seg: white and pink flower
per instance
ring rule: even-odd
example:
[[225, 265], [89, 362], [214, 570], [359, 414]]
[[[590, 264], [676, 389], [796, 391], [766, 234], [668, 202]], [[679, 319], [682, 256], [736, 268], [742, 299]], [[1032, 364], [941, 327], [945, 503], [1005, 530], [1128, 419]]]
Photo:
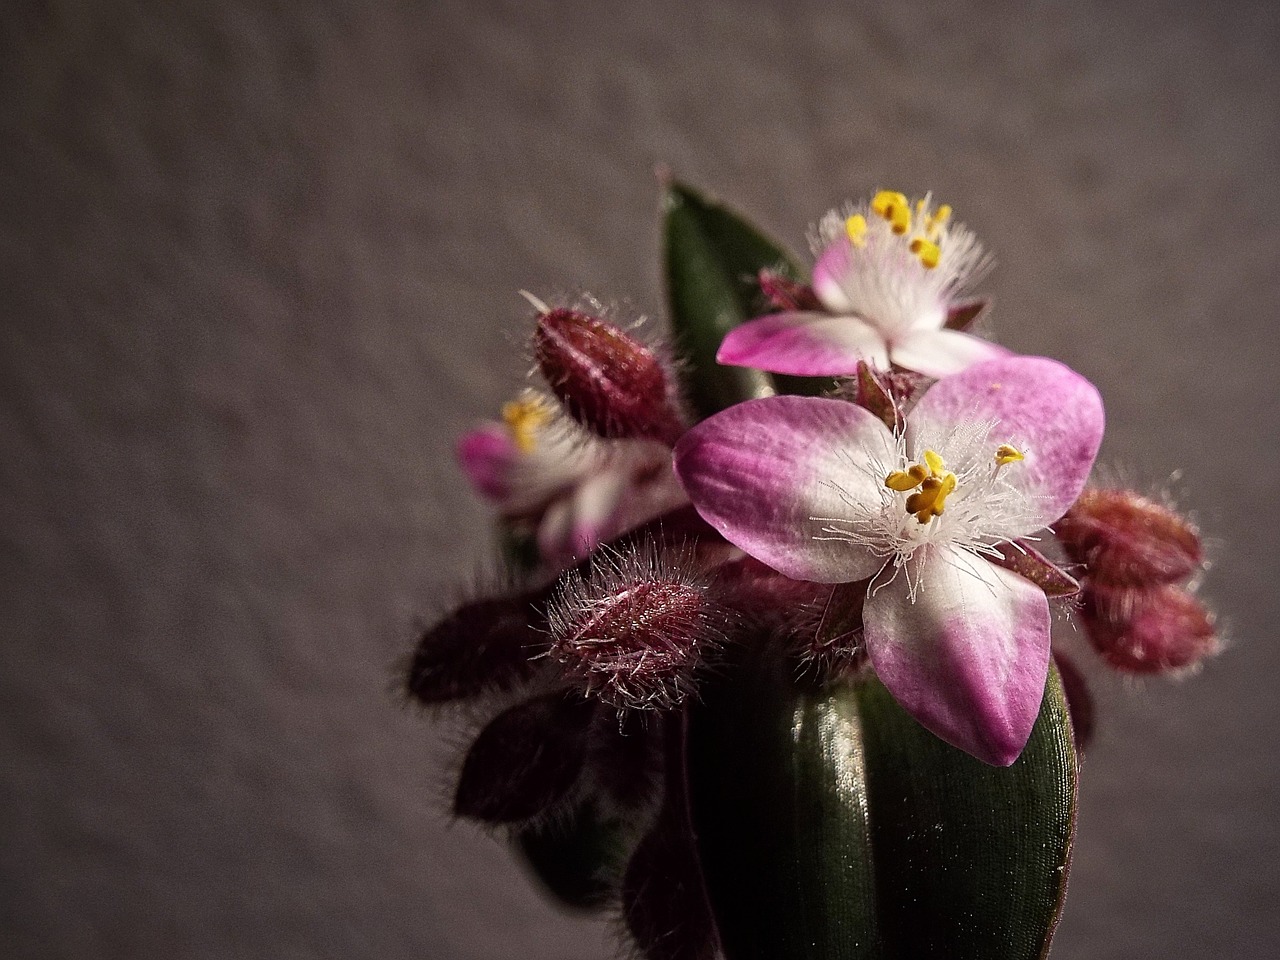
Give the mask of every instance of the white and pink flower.
[[837, 376], [853, 373], [860, 359], [882, 370], [894, 364], [935, 378], [956, 372], [974, 363], [1008, 354], [996, 344], [949, 327], [950, 319], [975, 314], [977, 305], [964, 299], [966, 289], [990, 263], [974, 235], [962, 225], [951, 221], [950, 206], [932, 207], [929, 196], [911, 202], [903, 193], [881, 190], [870, 202], [828, 214], [819, 224], [813, 241], [818, 257], [813, 273], [813, 291], [823, 309], [791, 311], [767, 315], [738, 326], [725, 337], [717, 357], [720, 363], [794, 375]]
[[868, 581], [863, 633], [870, 662], [881, 680], [907, 711], [938, 736], [990, 764], [1007, 765], [1016, 759], [1028, 739], [1042, 700], [1050, 654], [1050, 611], [1042, 589], [994, 562], [999, 547], [1033, 534], [1061, 517], [1082, 491], [1101, 441], [1105, 416], [1098, 392], [1088, 381], [1054, 360], [1011, 356], [975, 365], [933, 384], [910, 413], [904, 433], [896, 436], [873, 414], [847, 401], [783, 395], [739, 404], [693, 427], [675, 447], [676, 473], [700, 514], [734, 544], [789, 577], [827, 583]]
[[564, 415], [556, 401], [530, 390], [504, 406], [502, 422], [489, 422], [463, 436], [457, 446], [457, 458], [476, 491], [495, 505], [504, 517], [534, 522], [540, 557], [552, 566], [565, 567], [589, 554], [599, 545], [688, 501], [672, 472], [670, 447], [652, 440], [606, 440], [588, 432]]

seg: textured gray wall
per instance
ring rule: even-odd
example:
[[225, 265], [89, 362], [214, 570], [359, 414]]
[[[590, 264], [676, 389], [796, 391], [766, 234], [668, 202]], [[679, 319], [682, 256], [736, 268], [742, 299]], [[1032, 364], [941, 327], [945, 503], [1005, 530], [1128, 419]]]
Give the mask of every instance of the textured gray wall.
[[1234, 647], [1191, 683], [1101, 684], [1102, 737], [1085, 764], [1079, 849], [1055, 958], [1259, 958], [1277, 939], [1278, 614], [1275, 317], [1280, 294], [1280, 16], [1274, 3], [865, 4], [651, 3], [90, 3], [9, 0], [0, 16], [0, 252], [3, 575], [0, 692], [0, 953], [8, 957], [598, 959], [613, 951], [605, 925], [560, 917], [532, 891], [497, 843], [442, 818], [437, 800], [454, 751], [445, 732], [398, 706], [388, 686], [415, 617], [439, 611], [486, 556], [485, 512], [462, 485], [448, 453], [456, 432], [504, 398], [521, 377], [519, 286], [547, 293], [585, 288], [659, 312], [654, 162], [727, 197], [795, 246], [827, 205], [881, 186], [937, 190], [998, 254], [996, 329], [1015, 350], [1058, 356], [1100, 383], [1112, 418], [1104, 458], [1146, 483], [1169, 480], [1218, 540], [1207, 592], [1223, 612]]

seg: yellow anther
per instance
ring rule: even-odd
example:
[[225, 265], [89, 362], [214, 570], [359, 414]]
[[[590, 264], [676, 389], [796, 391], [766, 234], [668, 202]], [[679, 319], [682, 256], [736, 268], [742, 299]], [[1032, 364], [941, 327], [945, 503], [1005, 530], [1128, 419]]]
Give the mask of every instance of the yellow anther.
[[874, 212], [890, 223], [894, 233], [901, 235], [907, 233], [911, 226], [911, 206], [906, 196], [900, 192], [892, 191], [879, 191], [873, 199], [871, 207]]
[[958, 479], [953, 472], [946, 470], [944, 461], [935, 451], [927, 450], [923, 454], [924, 464], [912, 464], [904, 471], [894, 471], [887, 476], [884, 482], [885, 486], [898, 492], [906, 492], [919, 487], [917, 491], [908, 496], [905, 505], [907, 512], [915, 516], [918, 522], [924, 524], [943, 513], [946, 499], [957, 487]]
[[904, 194], [895, 191], [881, 190], [871, 200], [871, 210], [888, 221], [891, 217], [888, 212], [890, 208], [896, 206], [904, 208], [909, 212], [909, 204], [907, 198]]
[[951, 205], [943, 204], [928, 219], [926, 226], [926, 231], [930, 239], [936, 239], [937, 235], [949, 219], [952, 213]]
[[867, 231], [867, 223], [865, 217], [861, 214], [857, 214], [846, 218], [845, 225], [846, 232], [851, 242], [858, 247], [862, 247], [865, 242], [865, 235]]
[[912, 253], [916, 254], [923, 266], [927, 269], [933, 269], [937, 267], [941, 251], [937, 244], [923, 238], [917, 237], [911, 241], [910, 248]]
[[995, 456], [995, 461], [998, 466], [1002, 466], [1025, 459], [1024, 454], [1016, 448], [1008, 444], [1001, 444], [997, 449]]
[[913, 514], [919, 523], [927, 523], [934, 517], [940, 516], [944, 512], [946, 499], [957, 487], [957, 477], [948, 471], [943, 477], [930, 476], [922, 482], [920, 491], [909, 496], [905, 504], [907, 512]]
[[888, 488], [897, 492], [905, 492], [913, 489], [920, 484], [920, 480], [903, 471], [893, 471], [884, 479], [884, 485]]
[[524, 453], [531, 453], [537, 447], [537, 430], [550, 419], [551, 412], [547, 403], [537, 396], [529, 396], [505, 403], [502, 409], [502, 417], [510, 431], [518, 449]]

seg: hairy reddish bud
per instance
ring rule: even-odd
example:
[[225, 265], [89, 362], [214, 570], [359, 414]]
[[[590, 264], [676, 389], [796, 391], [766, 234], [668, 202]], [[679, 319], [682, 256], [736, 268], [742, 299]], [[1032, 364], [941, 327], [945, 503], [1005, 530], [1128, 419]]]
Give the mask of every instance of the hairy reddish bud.
[[549, 654], [563, 665], [569, 677], [582, 683], [587, 692], [619, 708], [665, 708], [680, 702], [693, 688], [693, 674], [711, 651], [723, 644], [727, 613], [708, 596], [707, 586], [681, 557], [664, 556], [651, 547], [624, 554], [605, 554], [585, 570], [567, 573], [547, 610], [552, 642]]
[[1113, 586], [1144, 586], [1182, 581], [1196, 571], [1203, 562], [1203, 551], [1198, 532], [1188, 520], [1173, 510], [1133, 491], [1116, 489], [1091, 489], [1085, 491], [1065, 516], [1054, 525], [1055, 532], [1072, 560], [1087, 565], [1089, 578], [1095, 583]]
[[541, 314], [533, 340], [535, 359], [550, 388], [577, 421], [606, 439], [651, 439], [672, 445], [685, 427], [671, 400], [670, 383], [665, 368], [653, 351], [610, 323], [578, 311], [558, 308]]
[[486, 598], [465, 603], [423, 634], [412, 656], [406, 678], [406, 691], [420, 702], [432, 704], [474, 697], [486, 692], [510, 689], [531, 677], [537, 666], [530, 660], [545, 650], [546, 638], [534, 607], [537, 595], [523, 594], [510, 597]]
[[584, 766], [587, 744], [587, 732], [595, 706], [577, 695], [560, 692], [524, 702], [503, 712], [480, 732], [465, 759], [455, 795], [454, 810], [457, 815], [489, 823], [508, 823], [526, 820], [547, 811], [571, 790]]
[[1220, 645], [1211, 613], [1189, 592], [1177, 586], [1164, 585], [1146, 589], [1102, 586], [1088, 582], [1082, 594], [1081, 615], [1093, 646], [1109, 665], [1120, 671], [1145, 674], [1174, 671], [1192, 666], [1219, 651]]

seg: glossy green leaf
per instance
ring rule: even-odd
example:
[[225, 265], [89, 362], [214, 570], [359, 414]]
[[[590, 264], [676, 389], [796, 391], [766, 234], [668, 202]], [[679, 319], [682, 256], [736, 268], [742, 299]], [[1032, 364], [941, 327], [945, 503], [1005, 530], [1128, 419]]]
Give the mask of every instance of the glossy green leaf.
[[937, 739], [906, 715], [876, 679], [832, 689], [798, 688], [779, 658], [769, 669], [739, 668], [706, 689], [691, 725], [689, 767], [693, 820], [707, 887], [728, 960], [1030, 960], [1044, 956], [1061, 907], [1074, 825], [1076, 762], [1067, 712], [1057, 674], [1051, 676], [1038, 722], [1023, 756], [1009, 769], [991, 768]]
[[796, 277], [800, 276], [790, 254], [735, 213], [677, 181], [666, 185], [663, 201], [664, 225], [664, 266], [670, 317], [677, 352], [684, 362], [682, 373], [684, 392], [699, 417], [707, 416], [735, 403], [773, 392], [769, 375], [759, 371], [716, 364], [715, 355], [724, 336], [737, 325], [759, 313], [761, 304], [757, 276], [761, 268], [772, 268]]
[[620, 882], [622, 871], [635, 843], [634, 831], [618, 819], [601, 816], [593, 804], [588, 802], [546, 823], [525, 827], [514, 834], [513, 842], [529, 869], [559, 904], [573, 909], [592, 910], [605, 906]]

